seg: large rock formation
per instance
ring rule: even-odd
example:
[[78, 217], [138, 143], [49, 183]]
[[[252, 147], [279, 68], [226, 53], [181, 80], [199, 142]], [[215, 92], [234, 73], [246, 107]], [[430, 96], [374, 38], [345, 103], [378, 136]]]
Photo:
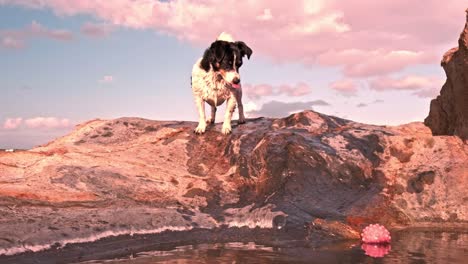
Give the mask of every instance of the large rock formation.
[[[22, 152], [0, 154], [0, 254], [12, 254], [28, 250], [57, 249], [68, 243], [79, 243], [117, 235], [160, 234], [154, 241], [161, 243], [170, 239], [176, 242], [197, 241], [202, 231], [217, 230], [209, 236], [203, 233], [206, 239], [220, 239], [222, 233], [227, 232], [226, 240], [260, 239], [259, 230], [268, 230], [268, 240], [284, 235], [295, 239], [314, 240], [331, 235], [346, 238], [358, 238], [359, 231], [365, 224], [377, 222], [389, 226], [412, 226], [432, 224], [452, 224], [465, 225], [468, 220], [467, 197], [468, 181], [468, 147], [460, 138], [452, 136], [432, 136], [430, 130], [420, 122], [394, 127], [366, 125], [309, 111], [305, 111], [280, 119], [259, 118], [234, 128], [233, 134], [225, 136], [220, 133], [220, 125], [210, 127], [205, 135], [197, 136], [192, 131], [196, 124], [192, 122], [164, 122], [133, 118], [124, 118], [113, 120], [96, 120], [80, 125], [70, 134], [46, 145]], [[77, 248], [85, 252], [90, 248]], [[171, 236], [163, 236], [172, 230]]]
[[468, 8], [467, 11], [467, 22], [458, 42], [459, 46], [448, 51], [443, 57], [441, 64], [447, 76], [447, 79], [441, 90], [440, 95], [435, 99], [431, 101], [429, 116], [424, 120], [424, 124], [431, 128], [434, 135], [455, 135], [460, 136], [463, 140], [468, 140]]

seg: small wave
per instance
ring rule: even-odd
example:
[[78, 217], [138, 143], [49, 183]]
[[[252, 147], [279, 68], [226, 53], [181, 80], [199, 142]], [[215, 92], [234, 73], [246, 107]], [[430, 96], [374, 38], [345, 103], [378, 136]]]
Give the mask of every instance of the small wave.
[[84, 243], [94, 242], [107, 237], [115, 237], [119, 236], [128, 235], [132, 236], [135, 235], [156, 234], [161, 233], [165, 231], [188, 231], [194, 228], [190, 226], [191, 227], [182, 226], [184, 227], [172, 226], [165, 226], [160, 228], [154, 229], [144, 229], [114, 230], [116, 231], [110, 230], [99, 233], [94, 234], [87, 237], [76, 238], [66, 239], [67, 240], [54, 241], [50, 243], [37, 245], [23, 245], [4, 249], [0, 249], [0, 255], [13, 255], [22, 253], [27, 252], [37, 252], [49, 249], [56, 245], [60, 245], [60, 248], [64, 247], [69, 244]]
[[279, 228], [280, 230], [281, 226], [275, 226], [275, 222], [274, 219], [279, 216], [285, 217], [288, 215], [281, 211], [272, 211], [275, 207], [274, 205], [270, 204], [260, 208], [253, 209], [254, 204], [252, 204], [242, 208], [231, 208], [224, 211], [227, 213], [226, 219], [224, 223], [230, 227], [247, 227], [252, 229], [257, 227], [269, 229], [274, 228]]

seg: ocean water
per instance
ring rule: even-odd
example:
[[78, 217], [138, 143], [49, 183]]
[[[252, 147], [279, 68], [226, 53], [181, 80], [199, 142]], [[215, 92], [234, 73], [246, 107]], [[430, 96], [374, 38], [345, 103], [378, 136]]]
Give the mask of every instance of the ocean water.
[[253, 242], [245, 243], [234, 242], [225, 243], [175, 246], [167, 250], [158, 250], [138, 253], [122, 258], [81, 262], [82, 263], [136, 263], [140, 264], [161, 263], [227, 263], [231, 264], [238, 263], [468, 263], [468, 230], [438, 231], [428, 229], [424, 230], [405, 230], [392, 233], [392, 242], [385, 246], [363, 245], [357, 241], [333, 243], [317, 247], [311, 247], [298, 241], [287, 243], [280, 247], [257, 244]]

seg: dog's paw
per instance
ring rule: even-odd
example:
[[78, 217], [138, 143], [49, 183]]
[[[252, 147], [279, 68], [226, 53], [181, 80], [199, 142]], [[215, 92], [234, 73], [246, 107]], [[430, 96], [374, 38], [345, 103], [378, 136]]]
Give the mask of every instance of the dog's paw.
[[231, 133], [232, 129], [230, 125], [223, 125], [221, 132], [225, 135], [227, 135]]
[[213, 120], [210, 118], [209, 117], [206, 121], [207, 125], [211, 125], [214, 124], [214, 120]]
[[240, 118], [238, 121], [238, 124], [245, 124], [246, 122], [244, 118]]
[[205, 132], [206, 128], [206, 124], [201, 124], [201, 123], [195, 128], [194, 132], [197, 134], [203, 134]]

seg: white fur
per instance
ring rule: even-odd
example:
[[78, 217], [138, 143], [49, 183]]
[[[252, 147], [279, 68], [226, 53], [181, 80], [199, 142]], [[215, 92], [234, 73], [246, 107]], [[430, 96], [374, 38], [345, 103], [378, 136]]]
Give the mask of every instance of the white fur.
[[230, 42], [234, 42], [234, 38], [229, 34], [225, 32], [223, 32], [218, 36], [217, 40]]
[[[225, 77], [228, 82], [233, 83], [233, 80], [236, 78], [240, 79], [240, 77], [239, 73], [235, 70], [230, 70], [232, 71], [228, 71], [225, 73]], [[234, 55], [233, 65], [233, 69], [236, 69], [236, 64], [235, 66], [236, 60], [236, 56]]]
[[[192, 89], [199, 115], [199, 123], [195, 131], [195, 132], [200, 134], [205, 132], [207, 124], [215, 123], [215, 118], [217, 107], [226, 101], [227, 107], [223, 124], [222, 131], [223, 134], [228, 134], [232, 131], [231, 124], [232, 115], [237, 103], [239, 108], [239, 123], [245, 123], [245, 117], [243, 112], [242, 97], [242, 88], [232, 88], [230, 84], [223, 79], [219, 80], [216, 72], [211, 69], [207, 72], [202, 69], [200, 64], [202, 59], [201, 57], [194, 65], [192, 71]], [[206, 119], [205, 112], [205, 101], [211, 106], [211, 118]]]

